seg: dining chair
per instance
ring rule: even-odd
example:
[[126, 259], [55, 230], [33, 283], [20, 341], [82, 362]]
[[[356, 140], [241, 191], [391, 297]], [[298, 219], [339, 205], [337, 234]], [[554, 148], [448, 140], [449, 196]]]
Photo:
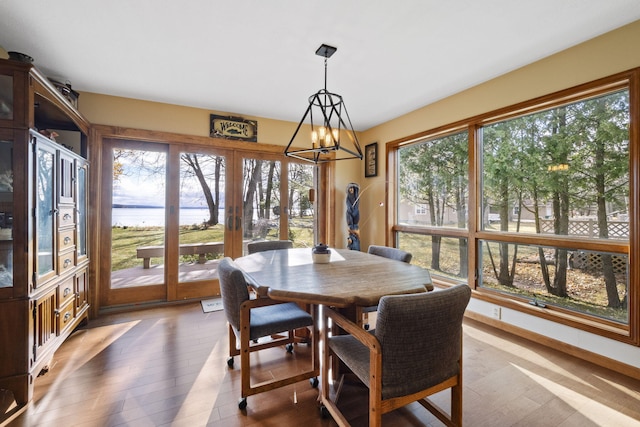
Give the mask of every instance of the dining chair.
[[[247, 244], [247, 248], [248, 254], [252, 254], [265, 251], [273, 250], [292, 249], [294, 243], [290, 240], [267, 240], [263, 241], [251, 242]], [[311, 341], [311, 335], [309, 329], [305, 328], [301, 328], [295, 331], [296, 342], [309, 344]], [[310, 310], [308, 306], [305, 306], [308, 312]]]
[[[331, 357], [338, 357], [369, 390], [369, 426], [380, 426], [383, 414], [417, 401], [447, 426], [462, 426], [462, 323], [465, 310], [470, 299], [471, 290], [465, 283], [442, 290], [418, 294], [383, 296], [380, 301], [375, 330], [369, 333], [331, 308], [323, 308], [323, 325], [330, 320], [347, 334], [329, 336], [327, 329], [323, 330], [322, 391], [322, 401], [321, 412], [323, 416], [330, 414], [339, 426], [350, 425], [337, 405], [344, 375], [340, 381], [336, 396], [331, 401], [329, 385], [329, 362]], [[450, 388], [451, 409], [448, 413], [427, 397]]]
[[[317, 387], [319, 370], [318, 349], [318, 334], [316, 326], [317, 306], [312, 307], [311, 313], [301, 309], [296, 303], [275, 301], [267, 297], [249, 299], [248, 285], [243, 272], [230, 257], [225, 257], [219, 262], [218, 271], [223, 307], [228, 322], [229, 354], [227, 365], [232, 369], [234, 365], [234, 356], [240, 355], [241, 379], [241, 397], [237, 406], [242, 410], [247, 407], [247, 397], [304, 380], [309, 378], [313, 387]], [[250, 371], [250, 353], [278, 346], [286, 345], [287, 353], [293, 353], [294, 329], [310, 327], [314, 334], [312, 354], [311, 369], [303, 372], [295, 369], [297, 373], [289, 377], [270, 380], [252, 386]], [[260, 337], [270, 337], [264, 342], [257, 342]]]
[[[407, 263], [410, 263], [412, 259], [412, 254], [397, 248], [378, 245], [370, 245], [368, 248], [368, 253], [374, 255], [381, 256], [390, 259]], [[368, 313], [375, 312], [377, 311], [377, 306], [362, 307], [363, 327], [368, 330], [369, 328], [368, 317]], [[427, 290], [432, 290], [432, 288]]]
[[377, 245], [370, 245], [368, 248], [368, 253], [371, 254], [381, 256], [386, 258], [404, 262], [410, 263], [412, 259], [412, 254], [397, 248], [385, 246]]
[[289, 249], [293, 248], [293, 242], [290, 240], [267, 240], [263, 241], [251, 242], [247, 244], [247, 250], [249, 254], [253, 254], [253, 253], [272, 250]]

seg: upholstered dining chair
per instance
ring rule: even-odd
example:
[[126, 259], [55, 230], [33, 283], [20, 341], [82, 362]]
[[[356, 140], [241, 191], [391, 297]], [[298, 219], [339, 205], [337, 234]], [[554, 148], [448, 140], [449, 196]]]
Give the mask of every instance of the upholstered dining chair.
[[[378, 245], [370, 245], [367, 250], [369, 254], [375, 255], [402, 262], [410, 263], [412, 259], [412, 254], [397, 248]], [[368, 313], [377, 311], [377, 306], [362, 307], [363, 319], [363, 327], [368, 330], [369, 328], [368, 317]], [[433, 286], [431, 288], [427, 290], [433, 290]]]
[[293, 242], [289, 240], [267, 240], [265, 241], [251, 242], [247, 244], [247, 250], [249, 254], [253, 254], [253, 253], [272, 250], [289, 249], [293, 248]]
[[[350, 425], [337, 406], [341, 383], [334, 400], [330, 400], [329, 379], [329, 362], [331, 357], [338, 357], [369, 390], [369, 426], [380, 426], [382, 415], [412, 402], [417, 401], [447, 426], [462, 426], [462, 323], [465, 310], [470, 299], [471, 291], [467, 285], [463, 284], [441, 290], [417, 294], [386, 296], [380, 299], [375, 331], [368, 332], [332, 309], [323, 308], [323, 325], [330, 319], [347, 334], [328, 336], [327, 330], [323, 331], [322, 389], [322, 415], [330, 414], [340, 426]], [[428, 396], [450, 388], [451, 409], [449, 414], [430, 400]]]
[[386, 258], [404, 262], [406, 263], [410, 263], [412, 259], [412, 254], [408, 252], [395, 248], [386, 246], [374, 245], [370, 245], [368, 248], [368, 253], [371, 254], [381, 256]]
[[[319, 370], [317, 329], [314, 324], [317, 313], [317, 307], [312, 308], [311, 314], [303, 310], [295, 303], [278, 302], [265, 297], [250, 300], [244, 273], [228, 256], [219, 261], [218, 270], [223, 307], [228, 322], [229, 356], [227, 363], [231, 369], [234, 365], [234, 356], [240, 355], [241, 379], [241, 397], [238, 405], [241, 410], [247, 407], [247, 397], [256, 394], [298, 382], [309, 378], [313, 387], [317, 387]], [[294, 376], [262, 382], [255, 385], [251, 385], [250, 362], [250, 353], [277, 346], [286, 345], [287, 353], [293, 353], [294, 329], [309, 327], [314, 331], [311, 369], [303, 372], [297, 370]], [[257, 340], [262, 337], [271, 337], [266, 341], [261, 343]], [[286, 333], [284, 337], [276, 335]], [[240, 348], [237, 347], [239, 340]]]

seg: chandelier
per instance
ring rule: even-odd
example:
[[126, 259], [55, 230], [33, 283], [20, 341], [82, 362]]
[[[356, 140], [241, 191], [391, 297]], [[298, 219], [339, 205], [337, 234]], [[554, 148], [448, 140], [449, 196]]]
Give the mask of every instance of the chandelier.
[[[355, 132], [352, 125], [342, 97], [327, 90], [327, 59], [335, 53], [337, 48], [323, 44], [316, 50], [316, 55], [323, 56], [325, 69], [324, 78], [324, 88], [309, 97], [309, 104], [289, 143], [283, 153], [287, 156], [317, 164], [331, 161], [351, 159], [362, 159], [363, 155]], [[311, 131], [308, 135], [300, 131], [307, 118], [309, 118]]]

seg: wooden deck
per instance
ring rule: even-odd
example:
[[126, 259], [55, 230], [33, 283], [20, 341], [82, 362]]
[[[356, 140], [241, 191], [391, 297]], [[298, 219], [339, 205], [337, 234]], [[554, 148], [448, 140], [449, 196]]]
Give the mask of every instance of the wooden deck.
[[[148, 269], [141, 266], [116, 271], [111, 273], [111, 289], [118, 289], [153, 285], [163, 283], [164, 279], [164, 264], [152, 265]], [[218, 280], [217, 267], [219, 260], [210, 260], [203, 263], [182, 263], [179, 267], [179, 282], [188, 282], [206, 280]]]

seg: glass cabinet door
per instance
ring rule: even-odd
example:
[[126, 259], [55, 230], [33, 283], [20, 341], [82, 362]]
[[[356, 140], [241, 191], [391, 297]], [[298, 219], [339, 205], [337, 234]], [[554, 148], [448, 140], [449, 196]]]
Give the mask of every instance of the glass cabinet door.
[[13, 286], [13, 160], [13, 141], [0, 140], [0, 288], [8, 288]]
[[13, 87], [13, 77], [8, 75], [0, 75], [0, 120], [13, 120], [14, 116]]
[[86, 164], [79, 164], [77, 170], [77, 223], [77, 249], [78, 263], [87, 257], [87, 198], [88, 168]]
[[45, 280], [49, 277], [55, 275], [55, 217], [56, 213], [55, 192], [55, 168], [56, 150], [52, 147], [38, 139], [37, 144], [35, 163], [36, 184], [35, 191], [35, 208], [36, 219], [35, 217], [36, 231], [35, 235], [37, 253], [36, 264], [36, 270], [40, 281]]

